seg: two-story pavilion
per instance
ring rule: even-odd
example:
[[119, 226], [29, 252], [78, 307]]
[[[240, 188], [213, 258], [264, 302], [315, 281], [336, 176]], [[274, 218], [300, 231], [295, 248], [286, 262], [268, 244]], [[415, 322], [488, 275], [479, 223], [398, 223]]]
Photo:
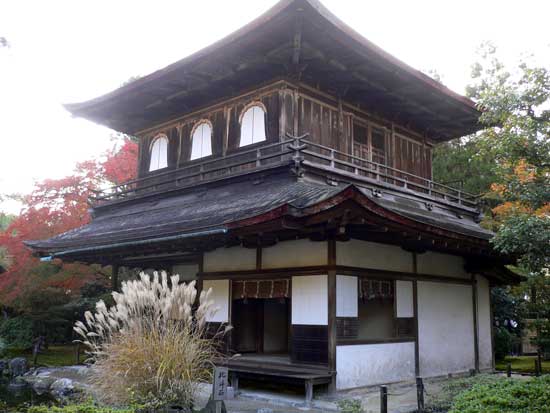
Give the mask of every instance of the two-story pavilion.
[[493, 368], [490, 297], [490, 286], [518, 281], [504, 269], [505, 259], [494, 252], [489, 243], [492, 233], [479, 227], [480, 215], [476, 197], [432, 181], [431, 152], [436, 144], [479, 130], [479, 112], [474, 103], [391, 56], [346, 26], [316, 0], [282, 0], [265, 14], [224, 39], [184, 59], [96, 99], [66, 106], [73, 114], [140, 138], [139, 178], [106, 191], [93, 198], [92, 223], [47, 240], [27, 242], [39, 255], [82, 262], [124, 267], [164, 269], [198, 281], [201, 288], [212, 288], [219, 310], [211, 323], [230, 323], [235, 327], [228, 339], [229, 351], [243, 355], [228, 362], [235, 374], [305, 381], [309, 396], [313, 384], [329, 383], [332, 388], [342, 389], [478, 370]]

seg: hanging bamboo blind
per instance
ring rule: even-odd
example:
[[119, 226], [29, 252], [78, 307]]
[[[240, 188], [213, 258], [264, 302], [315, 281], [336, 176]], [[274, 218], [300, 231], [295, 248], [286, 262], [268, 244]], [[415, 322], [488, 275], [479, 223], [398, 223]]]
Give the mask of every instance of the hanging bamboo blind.
[[270, 298], [288, 298], [290, 293], [290, 279], [278, 279], [274, 280], [252, 280], [232, 281], [232, 299], [257, 298], [265, 299]]
[[394, 281], [390, 280], [378, 280], [372, 279], [362, 278], [360, 282], [360, 297], [363, 301], [379, 299], [393, 299], [394, 295]]

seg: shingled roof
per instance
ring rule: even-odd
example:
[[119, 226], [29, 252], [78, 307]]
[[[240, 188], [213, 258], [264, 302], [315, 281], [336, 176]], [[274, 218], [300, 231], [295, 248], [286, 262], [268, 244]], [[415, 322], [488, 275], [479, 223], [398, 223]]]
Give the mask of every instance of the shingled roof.
[[76, 116], [86, 118], [125, 133], [134, 134], [163, 122], [170, 121], [184, 112], [189, 113], [215, 101], [270, 80], [287, 76], [299, 77], [302, 82], [322, 89], [383, 117], [389, 115], [397, 122], [411, 127], [437, 141], [463, 136], [480, 128], [478, 121], [480, 113], [472, 101], [452, 91], [433, 79], [390, 55], [346, 25], [316, 0], [282, 0], [267, 12], [227, 37], [177, 62], [104, 95], [88, 101], [66, 105], [67, 109]]
[[184, 237], [188, 238], [228, 234], [237, 229], [287, 216], [298, 218], [314, 215], [350, 200], [360, 205], [366, 212], [403, 228], [409, 228], [449, 238], [462, 237], [484, 244], [493, 234], [483, 229], [469, 216], [459, 217], [451, 211], [440, 209], [427, 211], [422, 201], [398, 196], [388, 192], [378, 198], [368, 189], [351, 185], [337, 187], [295, 178], [284, 172], [261, 181], [254, 180], [226, 182], [213, 186], [200, 186], [182, 193], [119, 204], [106, 208], [96, 209], [96, 215], [90, 224], [42, 241], [27, 241], [27, 245], [39, 253], [63, 256], [77, 255], [82, 252], [99, 251], [146, 243], [152, 244]]

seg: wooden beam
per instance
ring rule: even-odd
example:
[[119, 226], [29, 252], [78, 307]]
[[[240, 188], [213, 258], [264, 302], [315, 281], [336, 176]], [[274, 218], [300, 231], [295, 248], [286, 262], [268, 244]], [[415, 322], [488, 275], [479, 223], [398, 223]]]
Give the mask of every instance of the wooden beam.
[[338, 339], [337, 342], [338, 345], [370, 345], [381, 344], [402, 343], [406, 343], [413, 342], [415, 338], [409, 337], [401, 337], [397, 338], [375, 339]]
[[334, 265], [321, 265], [319, 266], [293, 267], [270, 269], [263, 269], [259, 271], [255, 269], [235, 271], [206, 272], [200, 271], [198, 275], [202, 279], [256, 279], [312, 275], [317, 275], [326, 274], [332, 270], [336, 272], [340, 275], [350, 275], [362, 277], [374, 277], [378, 279], [391, 280], [405, 280], [412, 281], [417, 280], [462, 285], [473, 285], [470, 279], [455, 278], [446, 276], [417, 273], [418, 274], [404, 272], [383, 270], [371, 268], [362, 268], [350, 266]]

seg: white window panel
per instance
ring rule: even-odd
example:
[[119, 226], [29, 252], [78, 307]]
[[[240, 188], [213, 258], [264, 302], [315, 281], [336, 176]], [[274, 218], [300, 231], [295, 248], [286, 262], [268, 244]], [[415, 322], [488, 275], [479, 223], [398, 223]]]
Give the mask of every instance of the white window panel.
[[399, 318], [410, 318], [414, 317], [413, 290], [413, 285], [412, 281], [408, 281], [398, 280], [396, 283], [396, 316]]
[[241, 128], [240, 147], [241, 147], [266, 140], [265, 127], [265, 112], [262, 107], [258, 105], [255, 105], [248, 108], [244, 114], [241, 121]]
[[154, 139], [151, 149], [150, 166], [149, 171], [153, 171], [164, 168], [168, 166], [167, 158], [168, 146], [168, 138], [163, 135]]
[[197, 159], [208, 156], [212, 155], [212, 147], [211, 143], [212, 131], [211, 127], [208, 123], [204, 122], [199, 124], [195, 130], [192, 137], [192, 143], [191, 160]]

